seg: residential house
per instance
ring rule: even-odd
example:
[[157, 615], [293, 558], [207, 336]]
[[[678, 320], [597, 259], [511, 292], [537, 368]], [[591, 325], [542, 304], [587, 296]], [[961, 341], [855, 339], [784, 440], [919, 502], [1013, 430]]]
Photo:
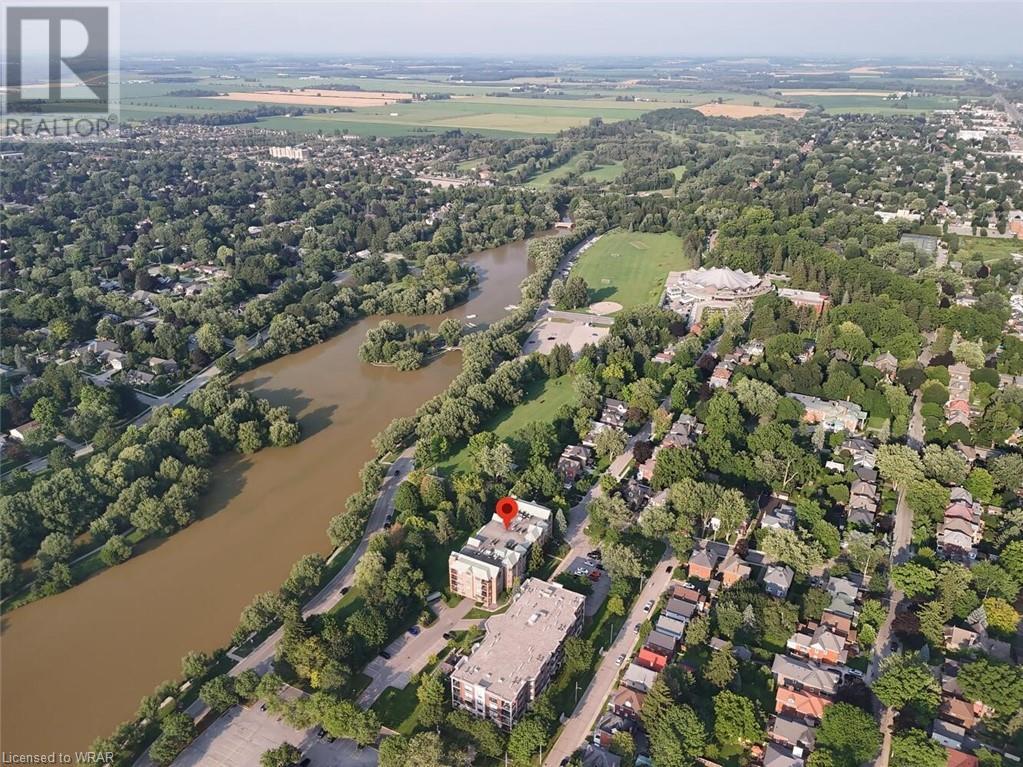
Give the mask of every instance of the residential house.
[[632, 689], [642, 693], [648, 693], [658, 678], [658, 673], [633, 662], [629, 666], [626, 670], [622, 678], [622, 684]]
[[816, 730], [802, 721], [789, 719], [780, 716], [773, 719], [768, 735], [771, 740], [777, 743], [786, 745], [792, 748], [800, 748], [812, 750], [815, 744]]
[[11, 428], [9, 432], [11, 439], [17, 442], [24, 442], [35, 432], [39, 430], [42, 426], [37, 420], [31, 420], [19, 426]]
[[795, 749], [775, 743], [768, 743], [765, 748], [761, 761], [762, 767], [804, 767], [803, 750], [798, 747]]
[[962, 362], [951, 365], [948, 369], [950, 379], [948, 387], [948, 399], [945, 405], [945, 416], [949, 424], [958, 423], [968, 426], [971, 419], [970, 397], [972, 384], [971, 379], [971, 369]]
[[634, 719], [638, 719], [647, 694], [623, 685], [612, 694], [611, 703], [611, 709], [617, 715], [623, 718]]
[[943, 519], [938, 528], [937, 539], [938, 552], [947, 558], [968, 561], [976, 558], [976, 546], [982, 541], [984, 525], [981, 504], [975, 501], [970, 493], [962, 488], [954, 488], [950, 494], [950, 501], [944, 512]]
[[796, 530], [796, 516], [795, 507], [785, 499], [772, 494], [762, 508], [763, 513], [761, 518], [760, 527], [785, 530]]
[[794, 571], [787, 565], [771, 565], [766, 568], [762, 580], [765, 591], [772, 596], [782, 599], [786, 597], [792, 583], [794, 576]]
[[837, 668], [824, 667], [810, 661], [787, 655], [777, 654], [774, 659], [771, 670], [778, 686], [784, 686], [794, 689], [809, 690], [825, 697], [835, 695], [841, 682], [842, 674]]
[[688, 562], [688, 573], [690, 578], [698, 578], [705, 581], [710, 581], [717, 564], [720, 560], [720, 556], [715, 551], [710, 548], [705, 548], [698, 543], [694, 548]]
[[177, 372], [178, 368], [178, 364], [174, 360], [170, 360], [153, 356], [146, 361], [147, 366], [156, 374], [173, 374]]
[[563, 451], [558, 461], [557, 472], [567, 487], [573, 484], [587, 471], [593, 457], [592, 449], [584, 445], [569, 445]]
[[671, 635], [663, 633], [655, 629], [648, 634], [645, 644], [645, 647], [658, 654], [669, 658], [673, 657], [677, 646], [677, 638]]
[[677, 638], [678, 640], [682, 639], [687, 625], [686, 621], [680, 620], [663, 615], [661, 615], [656, 622], [656, 630], [661, 633]]
[[932, 725], [932, 729], [931, 738], [947, 748], [956, 749], [961, 748], [966, 737], [966, 731], [964, 727], [939, 719], [935, 719]]
[[719, 572], [723, 586], [728, 587], [733, 585], [739, 581], [748, 579], [751, 573], [751, 568], [732, 548], [719, 567]]
[[617, 715], [612, 712], [607, 712], [600, 717], [594, 731], [593, 740], [593, 745], [601, 749], [606, 749], [610, 747], [613, 736], [619, 732], [632, 732], [635, 728], [634, 721]]
[[610, 426], [621, 428], [625, 426], [628, 407], [624, 402], [616, 399], [606, 398], [604, 404], [600, 421]]
[[634, 662], [644, 667], [657, 672], [663, 671], [670, 659], [670, 654], [663, 653], [649, 646], [642, 647], [636, 657]]
[[867, 413], [858, 404], [847, 401], [832, 401], [795, 393], [788, 393], [786, 396], [799, 402], [805, 409], [803, 417], [804, 422], [814, 424], [821, 423], [826, 431], [839, 431], [856, 432], [862, 428], [867, 418]]
[[629, 479], [621, 489], [621, 493], [624, 500], [629, 509], [637, 513], [645, 507], [654, 494], [653, 488], [635, 479]]
[[978, 645], [980, 637], [978, 633], [965, 628], [945, 626], [943, 630], [944, 641], [946, 649], [960, 652], [974, 648]]
[[814, 661], [832, 664], [844, 664], [847, 658], [845, 647], [846, 642], [845, 638], [835, 632], [829, 627], [823, 624], [818, 625], [810, 624], [806, 627], [796, 631], [787, 643], [788, 650]]
[[889, 381], [893, 381], [898, 371], [898, 359], [889, 352], [885, 351], [874, 359], [871, 363], [874, 368], [885, 374]]
[[664, 616], [686, 623], [696, 616], [699, 610], [699, 603], [672, 596], [667, 602], [663, 611]]
[[808, 689], [796, 690], [782, 686], [777, 689], [776, 693], [775, 714], [782, 714], [792, 718], [800, 718], [817, 722], [822, 719], [825, 708], [832, 702], [828, 699], [823, 697]]
[[711, 388], [727, 388], [730, 382], [735, 366], [734, 360], [726, 357], [717, 364], [712, 372], [708, 383]]
[[966, 753], [953, 748], [946, 747], [947, 759], [945, 767], [979, 767], [979, 761], [977, 757], [971, 754]]
[[604, 748], [599, 747], [590, 743], [585, 743], [580, 750], [583, 767], [621, 767], [621, 757], [614, 754]]

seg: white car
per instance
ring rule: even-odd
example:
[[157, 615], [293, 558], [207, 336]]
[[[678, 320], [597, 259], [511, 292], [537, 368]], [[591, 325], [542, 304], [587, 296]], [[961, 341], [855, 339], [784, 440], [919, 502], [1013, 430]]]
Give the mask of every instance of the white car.
[[654, 604], [654, 600], [649, 600], [643, 607], [643, 612], [648, 614], [651, 610]]
[[621, 666], [623, 663], [626, 657], [624, 653], [619, 655], [615, 662], [616, 666]]

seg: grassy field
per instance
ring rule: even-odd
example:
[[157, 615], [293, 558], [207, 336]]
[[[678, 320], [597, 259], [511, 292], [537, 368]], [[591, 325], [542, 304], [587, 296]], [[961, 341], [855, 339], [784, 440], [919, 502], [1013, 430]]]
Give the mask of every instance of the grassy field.
[[573, 268], [572, 273], [583, 277], [590, 286], [592, 301], [614, 301], [627, 308], [641, 304], [655, 304], [660, 296], [667, 272], [687, 269], [690, 265], [681, 255], [681, 240], [671, 233], [658, 234], [616, 231], [604, 236], [585, 252]]
[[957, 99], [943, 96], [916, 96], [898, 101], [890, 101], [881, 96], [841, 95], [803, 95], [791, 97], [793, 101], [822, 106], [828, 114], [852, 113], [873, 114], [899, 114], [928, 112], [938, 109], [954, 108], [957, 104]]
[[[559, 408], [564, 404], [573, 402], [575, 397], [571, 376], [563, 376], [553, 380], [546, 379], [530, 385], [522, 402], [516, 407], [503, 410], [488, 422], [482, 425], [481, 430], [493, 431], [500, 439], [505, 439], [529, 423], [539, 421], [551, 421]], [[443, 472], [447, 473], [464, 469], [470, 460], [467, 447], [464, 448], [437, 467]]]
[[965, 261], [970, 260], [980, 260], [989, 263], [1010, 257], [1012, 253], [1023, 253], [1023, 241], [1016, 239], [964, 236], [959, 236], [960, 245], [958, 253], [950, 256], [951, 260]]
[[617, 179], [624, 171], [624, 163], [619, 162], [604, 166], [599, 166], [593, 170], [583, 174], [583, 178], [588, 182], [599, 182], [606, 183]]

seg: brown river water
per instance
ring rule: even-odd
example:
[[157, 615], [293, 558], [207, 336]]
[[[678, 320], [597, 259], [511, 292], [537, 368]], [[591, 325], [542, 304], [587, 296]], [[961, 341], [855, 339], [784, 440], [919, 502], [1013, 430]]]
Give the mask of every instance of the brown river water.
[[[243, 608], [255, 594], [278, 587], [294, 561], [305, 553], [330, 550], [325, 531], [329, 518], [343, 510], [344, 499], [359, 488], [358, 469], [374, 455], [370, 440], [397, 415], [411, 415], [421, 403], [444, 390], [460, 369], [460, 355], [452, 352], [411, 373], [360, 363], [356, 352], [366, 333], [380, 318], [367, 318], [328, 341], [249, 371], [239, 381], [258, 395], [291, 407], [303, 426], [303, 441], [287, 449], [266, 449], [252, 456], [226, 458], [217, 465], [201, 519], [172, 537], [149, 544], [145, 551], [65, 592], [3, 615], [0, 642], [0, 739], [3, 752], [27, 753], [74, 752], [134, 714], [140, 700], [162, 681], [179, 677], [181, 657], [192, 649], [212, 650], [227, 641]], [[518, 285], [528, 272], [525, 241], [477, 253], [470, 258], [481, 274], [480, 286], [468, 302], [447, 315], [487, 324], [507, 314], [506, 307], [519, 301]], [[411, 324], [438, 324], [443, 316], [392, 318]]]

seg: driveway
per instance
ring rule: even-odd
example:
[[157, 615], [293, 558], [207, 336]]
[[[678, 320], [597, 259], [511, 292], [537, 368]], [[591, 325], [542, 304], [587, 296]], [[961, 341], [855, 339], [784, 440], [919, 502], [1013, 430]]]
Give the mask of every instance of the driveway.
[[606, 700], [617, 682], [619, 675], [626, 667], [624, 662], [620, 667], [616, 663], [617, 658], [623, 654], [630, 656], [637, 639], [635, 628], [648, 620], [648, 614], [643, 612], [643, 605], [650, 600], [656, 600], [666, 589], [672, 578], [672, 573], [666, 570], [670, 567], [672, 572], [678, 563], [669, 546], [641, 590], [622, 628], [604, 655], [591, 682], [582, 695], [574, 711], [565, 724], [556, 742], [544, 760], [544, 765], [555, 767], [565, 758], [571, 756], [590, 736], [592, 728], [597, 718], [604, 709]]
[[442, 634], [456, 629], [475, 605], [472, 600], [464, 599], [454, 608], [443, 607], [436, 621], [428, 627], [422, 629], [416, 637], [407, 632], [386, 647], [386, 651], [392, 656], [388, 659], [378, 656], [365, 667], [364, 673], [373, 678], [370, 684], [358, 699], [359, 705], [365, 709], [370, 708], [387, 687], [404, 689], [413, 675], [425, 667], [430, 657], [441, 653], [447, 643]]

